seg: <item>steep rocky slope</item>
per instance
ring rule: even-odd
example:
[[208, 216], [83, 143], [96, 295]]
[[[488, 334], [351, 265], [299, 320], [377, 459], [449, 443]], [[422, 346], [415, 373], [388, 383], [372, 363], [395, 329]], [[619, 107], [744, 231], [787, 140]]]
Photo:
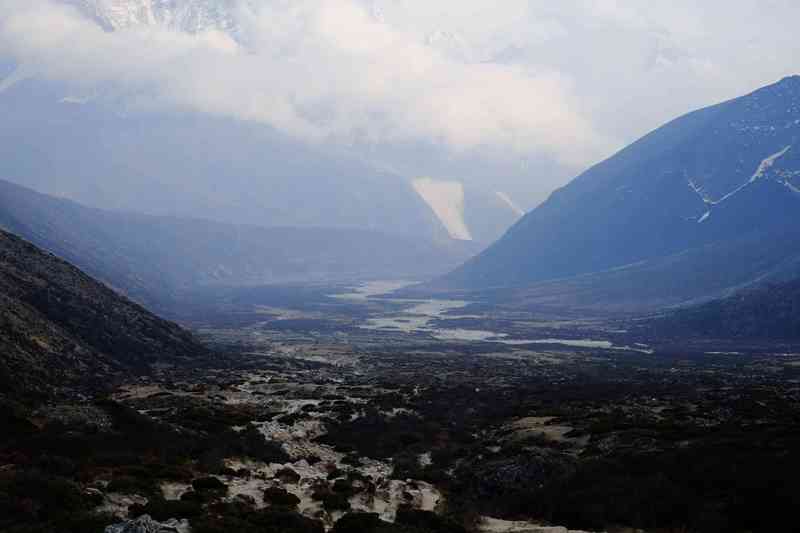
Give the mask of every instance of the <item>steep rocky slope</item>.
[[208, 352], [189, 333], [173, 323], [162, 320], [93, 279], [68, 263], [38, 249], [30, 243], [0, 230], [0, 393], [15, 395], [47, 395], [72, 386], [109, 384], [116, 377], [147, 369], [155, 363], [167, 364], [190, 360]]

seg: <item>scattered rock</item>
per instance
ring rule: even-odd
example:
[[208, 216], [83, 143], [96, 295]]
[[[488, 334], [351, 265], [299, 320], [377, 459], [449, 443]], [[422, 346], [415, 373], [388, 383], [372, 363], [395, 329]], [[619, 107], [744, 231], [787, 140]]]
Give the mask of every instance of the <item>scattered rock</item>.
[[330, 481], [337, 478], [342, 477], [347, 473], [345, 471], [334, 466], [330, 469], [329, 469], [327, 477]]
[[348, 513], [337, 521], [331, 533], [362, 533], [381, 529], [389, 524], [381, 520], [377, 514], [360, 512], [356, 513]]
[[279, 487], [269, 487], [264, 492], [264, 501], [269, 503], [274, 506], [287, 507], [294, 508], [302, 501], [295, 495]]
[[226, 484], [217, 478], [212, 476], [196, 479], [192, 481], [192, 486], [196, 492], [227, 492], [228, 488]]
[[464, 527], [457, 523], [440, 516], [433, 512], [402, 507], [397, 510], [396, 523], [402, 525], [408, 526], [417, 530], [424, 531], [447, 533], [466, 533]]
[[323, 508], [327, 511], [349, 511], [351, 507], [348, 496], [346, 494], [336, 493], [329, 493], [322, 496], [322, 502]]
[[255, 507], [257, 503], [255, 498], [253, 496], [246, 494], [237, 494], [234, 499], [234, 501], [242, 504], [249, 507]]
[[121, 518], [127, 516], [130, 508], [137, 505], [142, 506], [148, 504], [148, 499], [142, 496], [133, 494], [106, 493], [100, 506], [95, 509], [96, 513], [110, 514]]
[[285, 467], [277, 471], [274, 477], [280, 481], [285, 484], [296, 484], [300, 481], [301, 477], [296, 471], [289, 467]]
[[202, 503], [204, 500], [203, 496], [199, 493], [193, 490], [189, 490], [180, 495], [179, 501], [189, 502]]
[[104, 494], [99, 489], [93, 488], [87, 488], [84, 490], [84, 494], [89, 502], [94, 505], [97, 506], [101, 505], [104, 502], [105, 498]]
[[148, 515], [144, 515], [132, 520], [128, 520], [105, 528], [105, 533], [190, 533], [191, 529], [187, 520], [182, 520], [172, 519], [162, 523], [154, 520]]

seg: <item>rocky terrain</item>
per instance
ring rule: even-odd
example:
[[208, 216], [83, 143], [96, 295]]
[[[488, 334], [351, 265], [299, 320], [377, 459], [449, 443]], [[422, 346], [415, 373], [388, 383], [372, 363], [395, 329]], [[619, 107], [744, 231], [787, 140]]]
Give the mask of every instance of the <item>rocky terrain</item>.
[[725, 342], [699, 338], [686, 344], [650, 336], [640, 321], [579, 318], [544, 319], [520, 314], [475, 315], [481, 304], [400, 300], [381, 294], [392, 283], [358, 288], [310, 286], [216, 289], [194, 295], [198, 308], [183, 317], [194, 326], [195, 336], [154, 316], [60, 260], [4, 232], [0, 241], [0, 286], [4, 301], [1, 326], [4, 395], [0, 399], [0, 530], [12, 532], [194, 532], [565, 533], [569, 531], [654, 532], [785, 531], [798, 500], [791, 486], [800, 469], [792, 454], [798, 442], [800, 346], [791, 343]]
[[191, 334], [174, 324], [161, 319], [91, 278], [66, 262], [42, 251], [16, 236], [0, 231], [0, 379], [0, 398], [18, 399], [32, 395], [50, 395], [80, 385], [97, 389], [158, 364], [169, 365], [188, 361], [207, 353], [207, 349], [194, 340]]
[[791, 483], [800, 469], [791, 452], [797, 444], [799, 356], [782, 353], [693, 355], [549, 347], [535, 350], [484, 343], [431, 342], [420, 338], [380, 345], [368, 331], [360, 339], [299, 328], [280, 331], [256, 327], [205, 329], [201, 337], [224, 357], [153, 373], [119, 386], [110, 397], [56, 402], [33, 409], [3, 407], [8, 431], [0, 441], [0, 491], [4, 504], [0, 529], [11, 531], [100, 531], [112, 525], [114, 532], [143, 525], [199, 531], [519, 532], [610, 531], [784, 531], [796, 499]]
[[[89, 393], [85, 388], [42, 402], [22, 404], [6, 398], [0, 405], [4, 430], [0, 441], [0, 531], [186, 531], [563, 533], [569, 531], [743, 532], [784, 530], [797, 499], [791, 486], [800, 469], [791, 452], [798, 444], [800, 346], [737, 343], [737, 351], [727, 351], [725, 343], [701, 341], [679, 346], [663, 342], [648, 348], [612, 335], [615, 342], [587, 341], [585, 335], [611, 335], [614, 325], [584, 320], [526, 322], [507, 318], [477, 324], [474, 318], [430, 318], [439, 327], [495, 327], [512, 336], [512, 341], [446, 340], [427, 330], [359, 327], [383, 313], [401, 313], [410, 304], [356, 292], [331, 296], [336, 288], [294, 288], [239, 292], [213, 314], [194, 317], [196, 335], [210, 350], [187, 364], [158, 365], [141, 374], [122, 372], [116, 386]], [[542, 343], [513, 341], [521, 331], [552, 339]]]

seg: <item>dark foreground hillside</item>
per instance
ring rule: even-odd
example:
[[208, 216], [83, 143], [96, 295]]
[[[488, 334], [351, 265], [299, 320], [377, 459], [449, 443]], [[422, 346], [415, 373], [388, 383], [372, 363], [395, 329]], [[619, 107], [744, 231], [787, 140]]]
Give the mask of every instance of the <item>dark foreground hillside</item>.
[[145, 368], [157, 361], [166, 363], [189, 359], [206, 351], [189, 333], [175, 324], [161, 319], [88, 276], [68, 263], [11, 234], [0, 231], [0, 395], [40, 394], [49, 395], [66, 386], [108, 382], [109, 378]]

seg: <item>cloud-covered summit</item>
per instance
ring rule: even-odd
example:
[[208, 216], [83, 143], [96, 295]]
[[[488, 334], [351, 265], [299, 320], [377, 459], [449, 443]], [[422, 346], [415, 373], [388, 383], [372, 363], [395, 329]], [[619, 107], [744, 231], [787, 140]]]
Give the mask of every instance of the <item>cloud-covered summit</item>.
[[[151, 0], [81, 0], [82, 10], [49, 0], [13, 0], [2, 8], [0, 42], [29, 73], [87, 87], [96, 84], [125, 84], [151, 96], [153, 103], [265, 123], [305, 140], [351, 144], [430, 142], [457, 153], [482, 148], [516, 154], [544, 153], [570, 165], [582, 165], [608, 150], [610, 144], [570, 102], [569, 83], [555, 70], [492, 62], [468, 62], [460, 60], [406, 31], [384, 22], [363, 4], [354, 0], [304, 0], [289, 2], [229, 3], [220, 24], [190, 25], [194, 34], [174, 22], [191, 7], [199, 9], [200, 1], [159, 3]], [[239, 40], [216, 26], [235, 27]], [[224, 22], [235, 16], [235, 25]]]
[[785, 21], [799, 17], [800, 7], [793, 1], [692, 2], [648, 3], [620, 0], [579, 0], [555, 3], [470, 0], [7, 0], [0, 5], [0, 59], [20, 65], [15, 78], [37, 76], [71, 84], [75, 93], [92, 94], [96, 86], [116, 88], [135, 106], [185, 110], [261, 123], [306, 141], [347, 149], [409, 176], [435, 174], [443, 179], [473, 179], [494, 187], [496, 181], [514, 181], [518, 190], [546, 191], [634, 138], [688, 109], [734, 96], [794, 72], [800, 46]]

